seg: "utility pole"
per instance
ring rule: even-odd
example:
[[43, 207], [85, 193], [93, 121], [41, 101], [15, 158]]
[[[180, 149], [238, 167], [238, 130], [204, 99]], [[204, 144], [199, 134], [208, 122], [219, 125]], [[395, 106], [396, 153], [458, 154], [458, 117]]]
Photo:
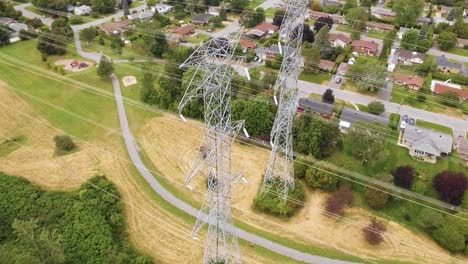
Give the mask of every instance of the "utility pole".
[[[274, 87], [274, 98], [278, 108], [272, 130], [270, 135], [272, 148], [268, 165], [265, 175], [261, 192], [263, 194], [269, 191], [275, 184], [280, 196], [286, 201], [289, 190], [294, 188], [293, 162], [292, 129], [293, 119], [297, 108], [298, 78], [303, 64], [300, 50], [302, 43], [304, 21], [307, 10], [308, 1], [302, 0], [288, 0], [286, 6], [287, 7], [279, 35], [280, 39], [278, 44], [283, 57], [283, 59], [277, 80]], [[281, 41], [283, 40], [285, 44], [282, 48]], [[279, 93], [279, 100], [276, 98]]]
[[179, 105], [179, 112], [183, 121], [182, 109], [194, 100], [203, 99], [204, 109], [205, 134], [189, 174], [185, 181], [188, 188], [192, 189], [189, 184], [193, 177], [206, 169], [208, 175], [207, 186], [208, 184], [207, 198], [200, 211], [192, 233], [192, 238], [197, 239], [196, 235], [206, 222], [208, 225], [208, 233], [205, 243], [205, 249], [203, 263], [208, 264], [221, 263], [225, 264], [230, 263], [236, 264], [241, 263], [241, 257], [237, 237], [233, 234], [231, 212], [231, 193], [232, 183], [241, 178], [245, 181], [241, 176], [232, 176], [231, 171], [231, 148], [234, 137], [244, 125], [244, 121], [236, 122], [231, 122], [231, 82], [234, 72], [232, 66], [234, 59], [234, 55], [241, 32], [225, 37], [212, 39], [202, 45], [180, 66], [193, 69], [194, 73], [189, 85]]

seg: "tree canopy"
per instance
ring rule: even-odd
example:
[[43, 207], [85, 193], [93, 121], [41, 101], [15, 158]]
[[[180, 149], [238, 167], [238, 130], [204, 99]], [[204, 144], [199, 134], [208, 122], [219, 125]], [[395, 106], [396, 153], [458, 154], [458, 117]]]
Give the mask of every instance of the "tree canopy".
[[422, 12], [424, 5], [424, 0], [393, 0], [392, 9], [396, 14], [395, 22], [400, 25], [403, 25], [407, 27], [415, 25]]
[[237, 99], [232, 102], [232, 120], [245, 120], [245, 127], [251, 136], [256, 137], [262, 135], [269, 135], [272, 127], [275, 116], [275, 111], [274, 107], [270, 105], [270, 101], [268, 97], [263, 95], [259, 95], [253, 100]]

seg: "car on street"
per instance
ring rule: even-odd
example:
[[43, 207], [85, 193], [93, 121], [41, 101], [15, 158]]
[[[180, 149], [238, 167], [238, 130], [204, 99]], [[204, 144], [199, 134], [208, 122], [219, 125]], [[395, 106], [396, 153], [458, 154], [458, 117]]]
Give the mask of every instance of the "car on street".
[[336, 78], [335, 83], [337, 84], [341, 83], [342, 79], [340, 78]]
[[410, 118], [408, 123], [410, 124], [408, 125], [414, 126], [415, 124], [415, 119], [414, 118]]
[[405, 114], [402, 118], [403, 121], [408, 122], [409, 118], [408, 119], [408, 115]]

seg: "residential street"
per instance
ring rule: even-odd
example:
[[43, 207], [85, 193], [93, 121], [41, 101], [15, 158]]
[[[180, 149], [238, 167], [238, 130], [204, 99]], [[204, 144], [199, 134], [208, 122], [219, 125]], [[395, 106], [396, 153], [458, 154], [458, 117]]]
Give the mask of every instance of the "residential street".
[[32, 4], [30, 3], [25, 3], [27, 4], [22, 4], [14, 6], [14, 9], [17, 11], [21, 11], [24, 17], [26, 17], [30, 19], [37, 18], [39, 18], [42, 22], [44, 24], [50, 26], [54, 20], [52, 18], [48, 17], [45, 18], [35, 13], [25, 9], [27, 7], [32, 6]]
[[427, 54], [435, 56], [439, 56], [444, 55], [449, 59], [452, 59], [457, 60], [463, 62], [468, 62], [468, 57], [458, 55], [445, 52], [439, 50], [435, 48], [431, 48], [427, 53]]
[[283, 1], [279, 0], [265, 0], [262, 4], [257, 7], [263, 8], [266, 12], [267, 9], [272, 8], [279, 7], [282, 3], [283, 5]]

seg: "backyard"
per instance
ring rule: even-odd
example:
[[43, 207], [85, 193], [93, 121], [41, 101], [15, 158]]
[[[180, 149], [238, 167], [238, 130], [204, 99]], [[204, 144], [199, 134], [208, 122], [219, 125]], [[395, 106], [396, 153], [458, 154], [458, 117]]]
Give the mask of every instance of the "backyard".
[[328, 83], [331, 79], [331, 75], [327, 73], [308, 73], [302, 72], [299, 77], [300, 80], [314, 83], [321, 84]]

